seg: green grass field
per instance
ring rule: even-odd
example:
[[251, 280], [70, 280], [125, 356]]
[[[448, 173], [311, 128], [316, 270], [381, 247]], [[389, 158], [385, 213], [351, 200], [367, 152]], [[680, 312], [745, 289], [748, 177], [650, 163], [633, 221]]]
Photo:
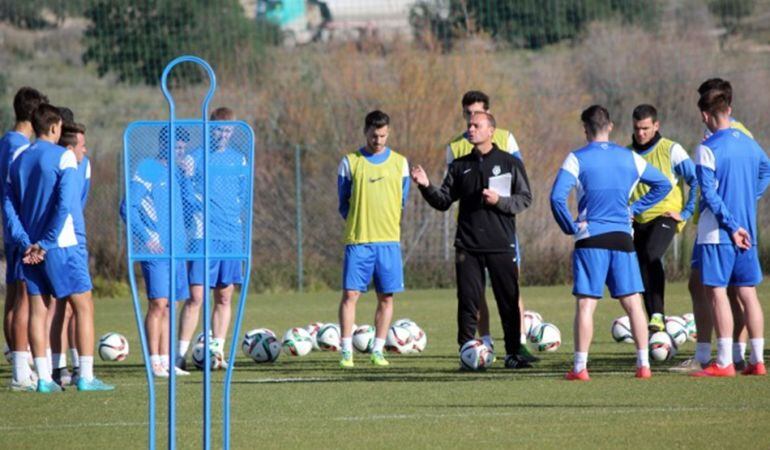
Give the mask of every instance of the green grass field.
[[[736, 379], [692, 379], [684, 375], [666, 373], [664, 369], [694, 352], [694, 343], [685, 344], [674, 362], [653, 365], [654, 379], [645, 382], [633, 378], [634, 346], [614, 343], [609, 332], [610, 321], [623, 312], [615, 302], [607, 299], [597, 310], [595, 339], [589, 363], [593, 380], [589, 383], [570, 383], [561, 379], [571, 363], [572, 303], [568, 287], [533, 287], [524, 289], [526, 305], [563, 330], [563, 345], [557, 352], [545, 354], [535, 369], [511, 373], [499, 362], [485, 373], [459, 373], [455, 341], [455, 291], [411, 291], [397, 298], [395, 318], [410, 317], [423, 327], [429, 336], [428, 349], [421, 355], [391, 356], [391, 367], [377, 371], [359, 356], [355, 370], [343, 372], [337, 368], [338, 354], [314, 353], [301, 359], [282, 355], [274, 365], [257, 365], [239, 356], [233, 384], [233, 448], [503, 448], [522, 447], [617, 448], [767, 448], [770, 443], [770, 378], [740, 376]], [[118, 385], [113, 393], [78, 394], [73, 389], [57, 396], [0, 392], [0, 448], [146, 448], [147, 430], [147, 389], [132, 308], [128, 299], [100, 301], [97, 306], [97, 332], [117, 331], [128, 336], [133, 350], [127, 362], [98, 364], [96, 371], [105, 381]], [[303, 326], [312, 321], [336, 321], [338, 293], [271, 295], [251, 296], [243, 328], [268, 327], [280, 334], [290, 326]], [[178, 448], [201, 448], [201, 372], [178, 380]], [[223, 372], [214, 374], [212, 412], [215, 421], [212, 448], [221, 448], [221, 395]], [[681, 314], [691, 310], [684, 284], [673, 284], [668, 290], [668, 313]], [[159, 448], [165, 447], [165, 382], [156, 382], [159, 398]], [[371, 293], [360, 301], [358, 323], [371, 323], [374, 304]], [[10, 376], [10, 366], [0, 365], [0, 375], [6, 383]], [[770, 288], [761, 289], [761, 298], [770, 298]], [[496, 339], [501, 340], [498, 321], [494, 323]]]

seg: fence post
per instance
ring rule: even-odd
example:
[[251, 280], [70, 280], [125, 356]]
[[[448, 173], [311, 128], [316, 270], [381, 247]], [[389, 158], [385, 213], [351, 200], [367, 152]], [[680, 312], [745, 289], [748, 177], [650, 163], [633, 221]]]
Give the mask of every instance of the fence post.
[[296, 196], [295, 200], [296, 206], [296, 215], [297, 255], [297, 289], [299, 293], [303, 292], [304, 282], [303, 249], [303, 234], [302, 223], [303, 219], [302, 204], [302, 181], [301, 158], [301, 148], [298, 143], [295, 147], [295, 180]]

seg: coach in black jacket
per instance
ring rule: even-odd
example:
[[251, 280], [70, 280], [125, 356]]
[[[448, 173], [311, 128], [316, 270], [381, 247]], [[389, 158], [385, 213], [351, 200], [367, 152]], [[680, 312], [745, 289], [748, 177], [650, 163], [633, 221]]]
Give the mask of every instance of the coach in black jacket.
[[516, 215], [530, 206], [532, 198], [526, 173], [522, 161], [498, 148], [492, 142], [495, 125], [495, 118], [489, 113], [475, 113], [468, 123], [468, 139], [475, 145], [471, 153], [452, 162], [440, 188], [431, 184], [423, 168], [418, 165], [412, 169], [411, 174], [425, 200], [436, 209], [446, 211], [454, 201], [459, 200], [458, 226], [455, 240], [458, 307], [458, 346], [474, 338], [477, 326], [478, 306], [485, 292], [485, 267], [489, 273], [504, 332], [506, 356], [505, 365], [509, 368], [530, 367], [527, 362], [518, 357], [520, 342], [520, 327], [518, 273], [516, 265]]

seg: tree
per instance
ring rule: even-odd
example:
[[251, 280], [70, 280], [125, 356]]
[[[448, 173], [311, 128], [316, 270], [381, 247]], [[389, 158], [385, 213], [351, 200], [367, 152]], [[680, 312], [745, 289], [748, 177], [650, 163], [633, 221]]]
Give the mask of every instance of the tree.
[[[100, 77], [114, 72], [120, 81], [158, 85], [161, 72], [166, 64], [174, 58], [183, 54], [195, 54], [218, 66], [233, 66], [237, 63], [256, 62], [267, 41], [274, 39], [270, 28], [260, 28], [257, 23], [246, 18], [238, 0], [221, 0], [212, 2], [207, 0], [146, 0], [131, 2], [118, 2], [110, 0], [96, 0], [84, 15], [93, 22], [85, 32], [86, 49], [83, 58], [86, 63], [95, 63]], [[200, 80], [200, 71], [190, 65], [184, 65], [174, 72], [176, 82], [194, 82]]]

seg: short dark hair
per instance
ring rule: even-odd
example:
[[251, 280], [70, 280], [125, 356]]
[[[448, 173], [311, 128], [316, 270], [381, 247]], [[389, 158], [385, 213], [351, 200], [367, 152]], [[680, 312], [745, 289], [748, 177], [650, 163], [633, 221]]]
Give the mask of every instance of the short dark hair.
[[31, 121], [35, 110], [42, 104], [47, 104], [49, 101], [47, 97], [35, 89], [30, 87], [22, 87], [16, 92], [13, 103], [15, 117], [17, 122]]
[[478, 115], [484, 115], [490, 125], [494, 128], [496, 128], [496, 120], [494, 116], [490, 113], [485, 111], [483, 112], [475, 112], [471, 117]]
[[59, 140], [58, 145], [65, 148], [69, 146], [75, 147], [77, 144], [77, 135], [80, 133], [66, 131], [68, 132], [63, 132]]
[[633, 121], [639, 121], [650, 118], [654, 122], [658, 122], [658, 114], [657, 109], [653, 106], [649, 104], [641, 104], [634, 108], [632, 115]]
[[86, 128], [84, 124], [74, 122], [68, 123], [63, 119], [62, 133], [66, 133], [85, 134]]
[[723, 90], [714, 89], [706, 92], [701, 96], [698, 102], [698, 107], [702, 112], [706, 112], [713, 115], [727, 112], [730, 106], [728, 96]]
[[610, 115], [607, 109], [600, 105], [592, 105], [582, 112], [581, 116], [581, 120], [591, 134], [595, 135], [599, 132], [605, 130], [611, 123]]
[[35, 110], [32, 117], [32, 124], [35, 134], [38, 136], [46, 135], [50, 130], [51, 126], [62, 121], [62, 119], [58, 107], [45, 103], [39, 105]]
[[713, 90], [717, 90], [722, 91], [725, 95], [728, 102], [728, 106], [732, 104], [733, 93], [732, 86], [730, 82], [721, 78], [712, 78], [705, 81], [699, 86], [698, 91], [699, 95], [703, 96], [705, 94], [709, 91]]
[[74, 124], [75, 120], [74, 116], [74, 112], [69, 108], [67, 107], [59, 106], [58, 109], [59, 109], [59, 113], [62, 118], [62, 120], [65, 127], [69, 124]]
[[227, 107], [219, 107], [212, 112], [210, 116], [210, 120], [217, 120], [230, 121], [235, 120], [236, 116], [233, 110]]
[[390, 117], [385, 113], [379, 110], [375, 110], [367, 114], [365, 118], [365, 125], [364, 130], [367, 131], [372, 128], [377, 129], [387, 126], [389, 126], [390, 121]]
[[490, 99], [488, 95], [481, 91], [472, 90], [465, 93], [462, 98], [462, 106], [465, 107], [479, 102], [483, 103], [485, 110], [489, 110], [490, 106]]

